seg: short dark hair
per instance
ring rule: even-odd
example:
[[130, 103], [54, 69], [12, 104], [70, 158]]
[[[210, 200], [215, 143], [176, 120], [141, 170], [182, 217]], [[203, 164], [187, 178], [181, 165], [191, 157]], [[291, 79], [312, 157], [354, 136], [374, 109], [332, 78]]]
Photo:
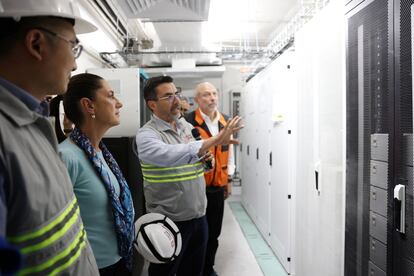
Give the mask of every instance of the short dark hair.
[[173, 78], [169, 76], [156, 76], [158, 77], [153, 77], [148, 79], [145, 83], [144, 90], [144, 98], [147, 103], [150, 100], [156, 100], [157, 98], [156, 88], [161, 84], [166, 83], [171, 83], [173, 82]]
[[64, 94], [63, 99], [64, 110], [67, 117], [70, 120], [77, 126], [78, 126], [84, 121], [83, 114], [81, 110], [80, 101], [83, 98], [87, 98], [91, 100], [95, 100], [96, 95], [96, 91], [103, 87], [102, 80], [104, 79], [101, 77], [93, 74], [87, 73], [81, 73], [83, 74], [74, 75], [70, 80], [68, 86], [67, 92]]
[[18, 21], [12, 18], [8, 17], [4, 17], [0, 18], [0, 55], [5, 56], [14, 48], [16, 43], [23, 40], [25, 35], [27, 31], [36, 27], [46, 25], [50, 25], [57, 19], [66, 21], [70, 23], [74, 26], [75, 22], [74, 19], [50, 16], [34, 16], [30, 17], [23, 17]]

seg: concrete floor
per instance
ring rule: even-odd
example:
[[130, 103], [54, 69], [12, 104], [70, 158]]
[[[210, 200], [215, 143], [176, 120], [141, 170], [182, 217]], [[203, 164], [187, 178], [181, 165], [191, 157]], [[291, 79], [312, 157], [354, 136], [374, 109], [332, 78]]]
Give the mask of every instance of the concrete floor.
[[[241, 229], [239, 224], [233, 214], [231, 209], [228, 204], [230, 202], [240, 202], [241, 188], [236, 186], [233, 190], [233, 194], [226, 202], [225, 207], [222, 232], [219, 239], [219, 246], [216, 259], [215, 269], [220, 276], [264, 276], [253, 253], [250, 248], [248, 243]], [[141, 276], [147, 276], [148, 263], [145, 263]]]
[[219, 248], [216, 257], [216, 262], [215, 269], [220, 276], [261, 276], [263, 274], [242, 232], [238, 223], [233, 215], [226, 201], [225, 207], [222, 232], [219, 241]]

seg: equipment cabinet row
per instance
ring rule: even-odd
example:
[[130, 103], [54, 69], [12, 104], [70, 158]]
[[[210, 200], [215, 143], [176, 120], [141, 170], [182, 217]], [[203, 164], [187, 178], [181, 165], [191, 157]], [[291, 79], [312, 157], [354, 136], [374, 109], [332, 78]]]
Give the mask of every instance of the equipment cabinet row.
[[343, 35], [343, 3], [339, 1], [331, 1], [324, 9], [295, 34], [295, 42], [263, 70], [247, 82], [241, 96], [241, 111], [245, 127], [240, 134], [242, 145], [238, 148], [241, 159], [242, 193], [242, 203], [286, 271], [293, 275], [341, 275], [343, 270], [344, 242], [344, 166], [343, 157], [344, 131], [344, 67], [345, 45]]

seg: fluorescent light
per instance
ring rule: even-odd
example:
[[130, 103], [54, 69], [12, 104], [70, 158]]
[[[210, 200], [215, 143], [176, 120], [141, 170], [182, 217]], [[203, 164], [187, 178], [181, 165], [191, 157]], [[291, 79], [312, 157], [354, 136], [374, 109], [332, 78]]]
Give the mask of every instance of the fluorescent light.
[[224, 40], [234, 39], [242, 41], [245, 36], [253, 34], [257, 31], [256, 21], [257, 5], [256, 0], [211, 0], [210, 5], [209, 20], [203, 24], [203, 33], [202, 38], [203, 44], [207, 47], [213, 43], [218, 43]]

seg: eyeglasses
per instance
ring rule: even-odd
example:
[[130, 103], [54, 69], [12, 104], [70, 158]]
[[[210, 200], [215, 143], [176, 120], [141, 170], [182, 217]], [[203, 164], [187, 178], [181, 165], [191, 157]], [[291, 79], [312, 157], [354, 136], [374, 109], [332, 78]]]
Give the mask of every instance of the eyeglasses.
[[161, 100], [168, 100], [169, 102], [173, 102], [175, 98], [179, 98], [177, 99], [181, 100], [183, 96], [181, 92], [179, 91], [178, 91], [173, 94], [158, 98], [159, 102]]
[[78, 40], [74, 41], [72, 41], [66, 38], [61, 35], [50, 30], [42, 27], [35, 27], [35, 29], [38, 29], [45, 32], [50, 35], [54, 36], [70, 44], [71, 46], [71, 50], [73, 54], [75, 59], [77, 59], [80, 55], [83, 49], [83, 47], [79, 42]]

